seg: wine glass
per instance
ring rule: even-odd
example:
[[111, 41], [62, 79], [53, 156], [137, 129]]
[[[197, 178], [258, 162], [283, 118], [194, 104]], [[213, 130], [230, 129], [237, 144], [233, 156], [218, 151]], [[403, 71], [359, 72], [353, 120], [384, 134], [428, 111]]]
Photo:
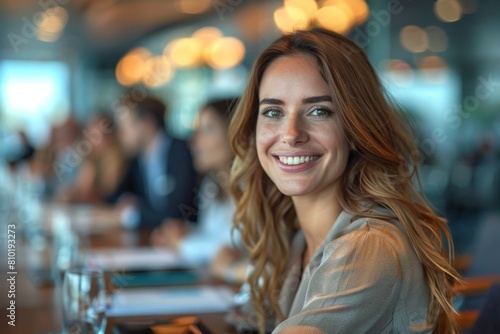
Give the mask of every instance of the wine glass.
[[106, 322], [105, 314], [107, 298], [103, 272], [81, 268], [82, 269], [69, 269], [65, 271], [62, 289], [63, 309], [63, 333], [70, 334], [100, 334], [105, 332]]

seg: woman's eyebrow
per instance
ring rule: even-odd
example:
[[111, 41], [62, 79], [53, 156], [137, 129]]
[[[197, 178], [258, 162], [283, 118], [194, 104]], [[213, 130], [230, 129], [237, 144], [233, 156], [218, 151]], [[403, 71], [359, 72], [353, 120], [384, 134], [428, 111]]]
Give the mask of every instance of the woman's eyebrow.
[[332, 97], [328, 95], [324, 95], [322, 96], [318, 96], [310, 97], [303, 99], [303, 103], [306, 104], [316, 103], [323, 102], [333, 102]]
[[259, 103], [259, 105], [265, 104], [276, 105], [284, 105], [284, 102], [282, 100], [271, 98], [263, 98]]
[[[323, 102], [331, 102], [333, 101], [330, 95], [324, 95], [322, 96], [314, 96], [305, 98], [302, 100], [303, 104], [307, 104]], [[263, 98], [259, 103], [259, 105], [265, 104], [274, 105], [282, 105], [286, 104], [282, 100], [273, 98]]]

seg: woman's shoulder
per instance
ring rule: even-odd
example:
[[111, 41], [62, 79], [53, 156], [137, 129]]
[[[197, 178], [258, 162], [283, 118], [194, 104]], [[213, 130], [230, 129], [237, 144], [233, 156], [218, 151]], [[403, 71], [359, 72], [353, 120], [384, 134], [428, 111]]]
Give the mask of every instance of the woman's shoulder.
[[406, 234], [397, 219], [388, 217], [393, 216], [388, 213], [377, 212], [378, 215], [384, 215], [388, 218], [376, 218], [371, 215], [362, 216], [364, 215], [345, 214], [341, 221], [337, 222], [339, 225], [335, 234], [330, 236], [333, 242], [341, 238], [358, 238], [362, 237], [367, 238], [376, 238], [380, 237], [392, 243], [397, 243], [406, 240]]
[[323, 256], [324, 260], [329, 257], [334, 252], [350, 253], [352, 254], [359, 253], [376, 254], [386, 257], [391, 257], [398, 262], [405, 261], [407, 257], [414, 257], [414, 253], [407, 238], [404, 230], [397, 220], [376, 218], [365, 216], [355, 216], [351, 215], [351, 220], [343, 225], [335, 235], [331, 236], [330, 240], [327, 240]]
[[366, 238], [380, 238], [384, 240], [388, 243], [398, 247], [406, 241], [406, 234], [402, 227], [396, 219], [385, 219], [369, 217], [356, 217], [349, 226], [353, 233], [359, 237], [363, 236]]

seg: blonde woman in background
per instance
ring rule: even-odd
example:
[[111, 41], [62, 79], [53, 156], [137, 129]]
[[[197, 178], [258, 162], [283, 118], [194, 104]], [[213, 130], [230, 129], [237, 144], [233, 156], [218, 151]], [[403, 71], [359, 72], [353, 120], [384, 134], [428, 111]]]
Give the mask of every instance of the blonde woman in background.
[[56, 195], [56, 199], [61, 202], [97, 203], [101, 203], [114, 191], [122, 177], [127, 164], [126, 158], [117, 137], [115, 125], [111, 116], [101, 113], [99, 113], [92, 117], [84, 132], [88, 135], [82, 140], [86, 140], [89, 147], [88, 154], [83, 157], [79, 168], [77, 177], [73, 185], [66, 187], [61, 187]]
[[229, 135], [236, 156], [232, 170], [231, 190], [236, 200], [235, 224], [248, 251], [253, 269], [247, 281], [252, 303], [241, 305], [227, 320], [243, 328], [258, 325], [260, 332], [287, 333], [454, 333], [456, 329], [451, 302], [451, 286], [460, 278], [452, 266], [452, 241], [445, 220], [435, 215], [413, 183], [417, 173], [418, 152], [405, 121], [386, 101], [380, 82], [362, 49], [346, 37], [323, 29], [313, 29], [282, 36], [265, 49], [255, 62], [246, 88], [232, 119]]

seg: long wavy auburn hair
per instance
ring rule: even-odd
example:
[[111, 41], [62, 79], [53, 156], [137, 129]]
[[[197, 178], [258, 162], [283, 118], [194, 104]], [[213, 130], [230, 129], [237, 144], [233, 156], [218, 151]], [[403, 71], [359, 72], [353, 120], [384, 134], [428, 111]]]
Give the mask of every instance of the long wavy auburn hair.
[[[316, 60], [320, 73], [329, 86], [335, 110], [343, 127], [347, 141], [353, 148], [341, 180], [339, 201], [343, 209], [358, 216], [398, 220], [404, 229], [422, 265], [426, 281], [430, 289], [430, 298], [428, 310], [428, 322], [434, 325], [435, 333], [452, 333], [458, 331], [453, 315], [451, 286], [461, 278], [453, 267], [453, 243], [445, 220], [435, 215], [425, 199], [414, 186], [416, 182], [421, 190], [417, 169], [419, 154], [406, 121], [386, 100], [386, 95], [372, 66], [361, 48], [344, 36], [323, 29], [315, 28], [281, 36], [262, 52], [253, 65], [246, 88], [233, 114], [229, 131], [230, 144], [236, 155], [231, 174], [231, 191], [237, 206], [234, 223], [249, 254], [253, 269], [248, 278], [251, 289], [251, 296], [259, 321], [260, 332], [264, 332], [266, 315], [270, 311], [284, 321], [284, 316], [278, 304], [278, 298], [292, 239], [299, 226], [291, 198], [281, 193], [265, 173], [260, 164], [257, 156], [255, 138], [258, 110], [260, 81], [269, 64], [280, 57], [302, 54], [311, 56]], [[395, 216], [384, 216], [367, 212], [367, 202], [371, 207], [381, 206], [392, 212]]]

